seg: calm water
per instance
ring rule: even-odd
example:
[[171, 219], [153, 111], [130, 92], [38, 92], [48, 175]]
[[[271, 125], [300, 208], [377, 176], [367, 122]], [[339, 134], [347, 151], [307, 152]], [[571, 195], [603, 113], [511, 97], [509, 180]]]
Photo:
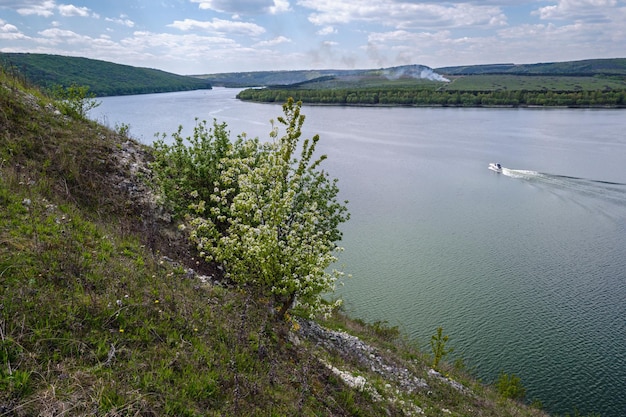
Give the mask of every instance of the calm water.
[[[352, 315], [371, 321], [384, 320], [399, 327], [426, 347], [437, 326], [442, 326], [456, 352], [484, 381], [493, 381], [501, 370], [521, 376], [529, 399], [539, 399], [551, 413], [596, 412], [606, 417], [626, 416], [626, 114], [623, 110], [351, 108], [304, 106], [306, 137], [319, 132], [324, 152], [330, 155], [326, 167], [338, 179], [343, 194], [350, 202], [351, 220], [345, 225], [343, 270], [353, 275], [339, 291]], [[232, 133], [268, 138], [269, 120], [282, 114], [279, 106], [245, 103], [234, 100], [235, 91], [216, 88], [210, 91], [105, 98], [91, 116], [110, 125], [129, 123], [131, 135], [150, 143], [155, 132], [172, 133], [181, 123], [190, 133], [196, 117], [228, 123]], [[498, 160], [506, 168], [501, 175], [488, 170], [487, 163]]]

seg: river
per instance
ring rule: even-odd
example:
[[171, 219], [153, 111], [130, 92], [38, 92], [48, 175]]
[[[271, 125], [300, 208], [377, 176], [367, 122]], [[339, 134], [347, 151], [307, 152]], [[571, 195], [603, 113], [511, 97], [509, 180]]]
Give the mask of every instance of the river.
[[[320, 134], [320, 149], [329, 156], [325, 168], [339, 180], [342, 196], [348, 199], [352, 219], [345, 224], [341, 268], [351, 276], [338, 290], [352, 316], [396, 325], [428, 351], [428, 340], [441, 325], [455, 350], [453, 358], [461, 358], [486, 382], [495, 380], [501, 370], [520, 376], [529, 400], [540, 400], [550, 413], [600, 413], [604, 417], [626, 416], [626, 153], [626, 119], [624, 110], [405, 108], [303, 106], [305, 137]], [[269, 120], [281, 115], [281, 106], [240, 102], [234, 98], [237, 90], [218, 88], [200, 91], [104, 98], [89, 116], [111, 126], [129, 124], [131, 135], [148, 144], [157, 132], [172, 134], [182, 124], [186, 135], [191, 133], [196, 118], [227, 123], [233, 137], [241, 133], [267, 140], [270, 129]], [[487, 169], [488, 162], [501, 162], [505, 169], [501, 175]]]

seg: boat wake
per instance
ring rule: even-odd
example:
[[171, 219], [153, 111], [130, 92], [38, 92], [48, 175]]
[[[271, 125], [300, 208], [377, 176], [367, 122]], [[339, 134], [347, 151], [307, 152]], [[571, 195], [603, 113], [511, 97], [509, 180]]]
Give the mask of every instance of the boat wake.
[[[513, 178], [524, 180], [533, 186], [537, 186], [554, 194], [561, 198], [574, 201], [588, 208], [590, 204], [596, 208], [606, 205], [602, 203], [609, 203], [617, 206], [621, 209], [626, 208], [626, 184], [622, 183], [588, 179], [584, 178], [551, 174], [534, 171], [502, 168], [502, 175]], [[596, 204], [591, 204], [594, 200]]]

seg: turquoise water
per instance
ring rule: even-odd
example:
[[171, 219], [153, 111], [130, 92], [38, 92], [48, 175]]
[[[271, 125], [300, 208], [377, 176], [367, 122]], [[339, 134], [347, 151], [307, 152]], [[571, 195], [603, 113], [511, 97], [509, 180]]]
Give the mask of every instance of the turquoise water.
[[[351, 220], [344, 227], [342, 268], [353, 276], [339, 290], [351, 314], [373, 321], [384, 320], [398, 327], [426, 347], [437, 326], [443, 326], [457, 357], [462, 357], [486, 381], [493, 381], [501, 370], [520, 376], [530, 400], [537, 399], [552, 413], [597, 412], [609, 417], [626, 415], [626, 196], [626, 119], [622, 110], [345, 108], [316, 106], [304, 108], [306, 136], [319, 133], [324, 152], [329, 155], [327, 169], [338, 179], [342, 193], [350, 202]], [[107, 98], [91, 115], [112, 125], [119, 122], [130, 123], [131, 133], [148, 143], [156, 132], [173, 132], [181, 123], [189, 133], [196, 117], [227, 122], [234, 136], [242, 132], [267, 139], [270, 119], [280, 116], [280, 106], [237, 102], [232, 91], [217, 89], [208, 91]], [[488, 162], [500, 161], [506, 169], [500, 175], [487, 169]]]

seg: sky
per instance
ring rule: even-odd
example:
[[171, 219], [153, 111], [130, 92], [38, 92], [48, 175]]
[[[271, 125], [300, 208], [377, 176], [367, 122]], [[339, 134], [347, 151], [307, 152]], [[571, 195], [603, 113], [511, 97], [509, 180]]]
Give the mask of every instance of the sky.
[[435, 68], [447, 66], [506, 63], [520, 64], [602, 58], [626, 57], [626, 0], [469, 0], [447, 1], [387, 0], [90, 0], [0, 0], [0, 51], [42, 53], [84, 57], [140, 67], [148, 67], [185, 75], [248, 71], [318, 69], [366, 69], [418, 64]]

